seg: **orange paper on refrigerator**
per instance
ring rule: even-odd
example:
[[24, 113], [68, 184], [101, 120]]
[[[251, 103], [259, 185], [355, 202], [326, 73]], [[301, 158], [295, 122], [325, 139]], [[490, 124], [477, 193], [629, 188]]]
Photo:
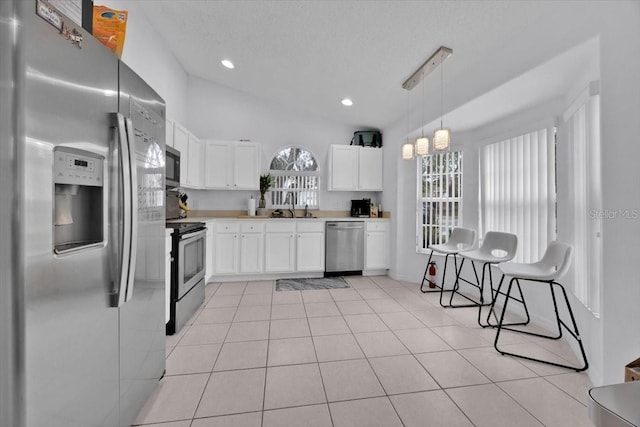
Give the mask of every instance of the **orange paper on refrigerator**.
[[121, 58], [125, 39], [128, 14], [127, 10], [116, 10], [103, 6], [94, 6], [93, 11], [93, 35], [104, 45]]

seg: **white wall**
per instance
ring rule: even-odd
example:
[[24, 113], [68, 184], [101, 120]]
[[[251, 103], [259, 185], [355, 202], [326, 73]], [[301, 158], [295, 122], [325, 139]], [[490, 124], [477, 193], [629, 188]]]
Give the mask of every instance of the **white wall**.
[[116, 9], [128, 11], [128, 21], [124, 47], [121, 59], [139, 75], [165, 100], [167, 118], [184, 122], [186, 118], [187, 94], [187, 74], [182, 66], [175, 57], [166, 47], [164, 40], [150, 24], [144, 14], [134, 0], [102, 0], [96, 3]]
[[[640, 86], [636, 77], [640, 74], [640, 2], [627, 1], [623, 2], [554, 2], [543, 25], [537, 23], [544, 32], [528, 29], [508, 40], [502, 53], [507, 60], [497, 64], [492, 57], [477, 67], [472, 76], [449, 89], [450, 104], [447, 109], [452, 110], [473, 99], [483, 87], [487, 90], [520, 74], [522, 64], [533, 67], [589, 39], [598, 38], [600, 56], [604, 209], [640, 209], [640, 197], [637, 184], [640, 180], [640, 170], [637, 166], [640, 150], [637, 137], [640, 133]], [[588, 373], [596, 385], [623, 381], [624, 364], [640, 356], [640, 311], [637, 306], [640, 296], [636, 267], [640, 262], [640, 221], [619, 218], [605, 222], [603, 237], [604, 241], [602, 315], [600, 320], [595, 319], [573, 298], [572, 303], [589, 354], [591, 367]], [[415, 253], [415, 163], [399, 161], [399, 148], [405, 134], [402, 122], [384, 129], [386, 139], [385, 164], [396, 163], [398, 170], [398, 193], [394, 216], [396, 252], [391, 273], [394, 277], [415, 281], [420, 279], [426, 258]], [[465, 225], [477, 226], [477, 175], [477, 141], [493, 132], [498, 134], [505, 129], [498, 125], [459, 134], [453, 129], [454, 142], [464, 144], [465, 180]], [[538, 108], [548, 111], [548, 118], [561, 113], [563, 102]], [[534, 120], [535, 114], [528, 112], [511, 119], [514, 123], [521, 119]], [[575, 87], [568, 87], [557, 97], [568, 99]], [[477, 82], [472, 89], [466, 86], [470, 80]], [[559, 224], [569, 222], [570, 218], [559, 218]], [[468, 214], [469, 209], [476, 210], [475, 214]], [[495, 81], [496, 71], [501, 80]], [[485, 77], [485, 83], [476, 81]], [[540, 301], [535, 295], [532, 301]]]
[[[373, 192], [327, 192], [329, 149], [330, 144], [349, 144], [355, 129], [349, 126], [333, 123], [218, 84], [190, 76], [188, 86], [188, 117], [185, 126], [198, 137], [202, 139], [235, 140], [246, 139], [262, 144], [262, 173], [267, 173], [271, 159], [280, 149], [290, 145], [297, 145], [307, 148], [316, 156], [321, 172], [320, 208], [324, 210], [350, 210], [350, 199], [370, 198], [378, 204], [381, 195]], [[259, 191], [208, 191], [188, 190], [190, 207], [201, 210], [235, 210], [246, 209], [247, 201], [252, 194], [258, 199]]]

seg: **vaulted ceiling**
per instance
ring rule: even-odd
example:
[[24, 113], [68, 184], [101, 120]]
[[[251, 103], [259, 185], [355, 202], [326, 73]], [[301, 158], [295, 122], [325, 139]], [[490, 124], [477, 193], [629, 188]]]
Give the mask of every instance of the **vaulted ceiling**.
[[[539, 24], [557, 7], [557, 2], [517, 1], [302, 1], [154, 0], [139, 2], [151, 23], [165, 38], [168, 46], [189, 74], [337, 122], [360, 127], [385, 127], [400, 119], [409, 108], [424, 108], [425, 123], [437, 118], [440, 110], [440, 74], [442, 70], [445, 94], [445, 109], [457, 126], [467, 128], [557, 95], [558, 87], [567, 83], [578, 70], [593, 66], [590, 49], [579, 50], [564, 59], [550, 60], [528, 73], [514, 65], [512, 77], [505, 81], [494, 81], [487, 63], [500, 55], [505, 46], [511, 49], [521, 40], [534, 38], [544, 27]], [[454, 52], [444, 65], [409, 93], [400, 86], [440, 45], [451, 47]], [[466, 81], [478, 81], [482, 79], [493, 89], [473, 99], [475, 103], [457, 104], [446, 96]], [[236, 69], [225, 69], [220, 62], [224, 58], [232, 60]], [[355, 102], [352, 107], [343, 107], [339, 101], [347, 96]], [[545, 86], [528, 84], [541, 77], [548, 80]], [[477, 76], [478, 68], [484, 75]]]

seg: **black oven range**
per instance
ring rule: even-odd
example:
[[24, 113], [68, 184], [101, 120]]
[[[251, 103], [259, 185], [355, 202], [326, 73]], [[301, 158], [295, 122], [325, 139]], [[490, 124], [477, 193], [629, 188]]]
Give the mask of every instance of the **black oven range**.
[[167, 336], [179, 332], [196, 310], [200, 307], [204, 300], [206, 247], [206, 223], [198, 222], [166, 221], [166, 228], [173, 229], [172, 236], [171, 261], [170, 316], [166, 326]]

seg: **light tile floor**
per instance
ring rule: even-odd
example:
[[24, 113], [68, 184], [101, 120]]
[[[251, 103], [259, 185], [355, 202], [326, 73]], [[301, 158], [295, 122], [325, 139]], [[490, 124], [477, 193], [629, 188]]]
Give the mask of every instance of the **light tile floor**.
[[[587, 393], [590, 383], [585, 374], [500, 355], [492, 348], [493, 330], [480, 328], [475, 324], [476, 310], [471, 308], [442, 309], [438, 303], [438, 294], [422, 294], [417, 284], [394, 280], [386, 276], [360, 277], [346, 277], [352, 289], [305, 291], [275, 291], [274, 281], [210, 283], [206, 288], [206, 301], [180, 333], [167, 338], [167, 372], [137, 418], [135, 425], [162, 427], [236, 427], [447, 426], [539, 426], [592, 427], [587, 414]], [[575, 364], [572, 353], [564, 342], [542, 342], [538, 338], [506, 333], [505, 348], [542, 355]]]

